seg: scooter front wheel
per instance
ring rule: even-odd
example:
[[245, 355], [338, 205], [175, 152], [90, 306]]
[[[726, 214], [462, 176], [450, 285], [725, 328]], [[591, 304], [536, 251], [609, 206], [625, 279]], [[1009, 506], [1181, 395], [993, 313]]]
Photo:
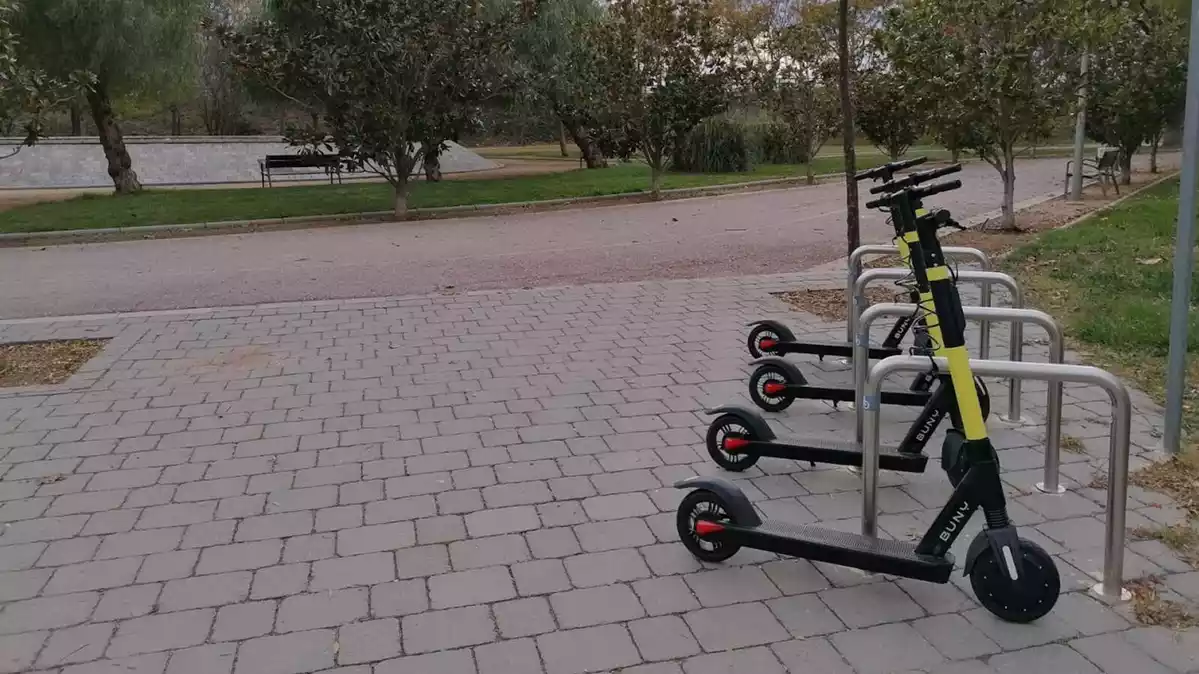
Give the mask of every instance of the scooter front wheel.
[[1004, 621], [1023, 624], [1037, 620], [1047, 614], [1056, 603], [1060, 592], [1060, 577], [1052, 557], [1038, 545], [1021, 538], [1019, 543], [1023, 559], [1022, 569], [1019, 578], [1013, 582], [1007, 572], [1007, 560], [997, 558], [993, 549], [988, 545], [976, 561], [970, 575], [970, 583], [979, 601], [985, 608]]
[[723, 469], [734, 472], [742, 472], [756, 464], [759, 456], [744, 451], [744, 447], [755, 439], [749, 425], [739, 416], [732, 414], [724, 414], [715, 419], [710, 425], [706, 437], [706, 447], [711, 458]]
[[779, 330], [768, 323], [756, 325], [748, 334], [747, 343], [747, 349], [754, 358], [761, 358], [768, 355], [775, 355], [778, 344], [783, 341], [793, 341], [793, 336], [780, 334]]
[[740, 550], [741, 545], [720, 540], [713, 535], [716, 531], [704, 531], [705, 528], [716, 530], [723, 524], [735, 524], [727, 503], [714, 492], [704, 489], [697, 489], [688, 494], [679, 505], [676, 518], [677, 531], [682, 542], [689, 552], [702, 561], [715, 563], [725, 561]]

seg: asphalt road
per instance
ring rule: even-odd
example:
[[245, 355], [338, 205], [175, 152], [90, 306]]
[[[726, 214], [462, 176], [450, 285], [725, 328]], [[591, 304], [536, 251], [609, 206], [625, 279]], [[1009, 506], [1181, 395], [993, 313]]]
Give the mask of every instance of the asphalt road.
[[[845, 255], [843, 184], [834, 183], [811, 187], [646, 204], [541, 213], [235, 235], [0, 250], [0, 317], [9, 318], [250, 304], [263, 302], [423, 294], [447, 288], [466, 290], [604, 282], [777, 273], [808, 268]], [[1002, 186], [995, 170], [976, 162], [959, 174], [964, 188], [932, 198], [931, 204], [948, 208], [961, 220], [998, 208]], [[1063, 158], [1022, 161], [1018, 170], [1017, 202], [1061, 189]], [[863, 211], [863, 242], [888, 241], [889, 230], [879, 213]]]

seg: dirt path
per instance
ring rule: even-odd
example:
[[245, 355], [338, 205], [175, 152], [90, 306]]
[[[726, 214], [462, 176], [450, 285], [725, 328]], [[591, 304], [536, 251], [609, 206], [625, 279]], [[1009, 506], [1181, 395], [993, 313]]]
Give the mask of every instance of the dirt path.
[[[246, 304], [259, 302], [416, 294], [445, 289], [466, 290], [634, 280], [731, 276], [801, 270], [844, 256], [844, 186], [836, 182], [812, 187], [649, 204], [531, 214], [212, 237], [0, 250], [0, 318]], [[994, 169], [978, 163], [967, 165], [960, 175], [965, 188], [936, 197], [936, 203], [963, 220], [997, 208], [1001, 187]], [[1018, 201], [1061, 190], [1063, 160], [1055, 158], [1021, 162], [1017, 187]], [[879, 213], [864, 213], [863, 241], [878, 242], [889, 239], [889, 230]]]

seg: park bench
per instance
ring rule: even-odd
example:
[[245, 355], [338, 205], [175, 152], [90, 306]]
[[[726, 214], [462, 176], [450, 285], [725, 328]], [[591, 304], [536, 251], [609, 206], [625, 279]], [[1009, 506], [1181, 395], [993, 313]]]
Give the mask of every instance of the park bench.
[[294, 155], [266, 155], [264, 159], [259, 160], [262, 187], [273, 186], [272, 173], [276, 171], [285, 170], [289, 175], [302, 174], [323, 174], [327, 175], [332, 185], [336, 176], [337, 183], [342, 183], [342, 168], [344, 160], [340, 155], [317, 154], [296, 154]]
[[[1081, 172], [1084, 180], [1098, 180], [1100, 186], [1104, 196], [1106, 196], [1106, 187], [1109, 182], [1119, 196], [1119, 188], [1115, 172], [1120, 156], [1120, 151], [1116, 149], [1105, 149], [1097, 159], [1083, 159]], [[1069, 160], [1066, 165], [1065, 188], [1063, 193], [1069, 195], [1070, 180], [1073, 175], [1073, 160]]]

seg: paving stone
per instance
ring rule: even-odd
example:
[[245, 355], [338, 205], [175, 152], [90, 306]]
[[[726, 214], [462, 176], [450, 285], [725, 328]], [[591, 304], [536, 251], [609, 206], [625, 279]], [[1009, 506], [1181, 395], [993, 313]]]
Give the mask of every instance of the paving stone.
[[788, 672], [820, 672], [824, 674], [853, 674], [853, 670], [826, 638], [810, 638], [777, 643], [770, 647], [774, 654], [785, 666]]
[[236, 541], [241, 542], [280, 538], [311, 533], [314, 526], [313, 514], [309, 512], [293, 512], [245, 518], [240, 522], [237, 528]]
[[650, 661], [669, 660], [686, 657], [699, 653], [701, 649], [684, 621], [676, 616], [662, 616], [630, 622], [628, 627], [643, 658]]
[[337, 537], [333, 531], [319, 534], [294, 536], [287, 539], [282, 554], [282, 563], [307, 562], [330, 558], [336, 556], [336, 545]]
[[393, 618], [386, 618], [342, 626], [337, 637], [340, 648], [337, 655], [338, 664], [345, 665], [369, 662], [390, 658], [400, 654], [402, 649], [400, 638], [399, 621]]
[[914, 621], [911, 625], [946, 658], [954, 660], [978, 657], [998, 653], [1001, 649], [984, 634], [959, 615], [955, 614], [934, 616]]
[[[52, 667], [93, 660], [103, 657], [105, 649], [114, 630], [113, 623], [93, 623], [91, 624], [57, 630], [51, 634], [38, 658], [38, 665], [42, 667]], [[40, 642], [40, 638], [33, 636], [33, 640]], [[4, 658], [0, 657], [0, 663]]]
[[761, 568], [777, 588], [787, 595], [807, 593], [826, 589], [830, 587], [828, 580], [807, 560], [786, 559], [774, 561], [763, 564]]
[[1005, 650], [1015, 650], [1076, 637], [1080, 635], [1078, 631], [1060, 619], [1052, 612], [1034, 623], [1025, 625], [1004, 622], [986, 610], [981, 608], [964, 612], [963, 616], [992, 640]]
[[145, 615], [151, 612], [156, 603], [161, 587], [157, 582], [147, 584], [137, 585], [111, 589], [104, 592], [92, 616], [92, 620], [100, 621], [125, 619]]
[[574, 527], [575, 533], [583, 549], [588, 552], [597, 552], [622, 548], [637, 547], [653, 543], [657, 541], [643, 519], [629, 519], [587, 523]]
[[651, 575], [649, 569], [636, 550], [627, 549], [579, 555], [564, 560], [565, 567], [572, 583], [577, 587], [589, 587], [647, 578]]
[[1000, 674], [1023, 674], [1043, 671], [1058, 674], [1100, 674], [1100, 670], [1076, 652], [1064, 646], [1055, 644], [1053, 645], [1039, 646], [1016, 652], [997, 655], [989, 661], [989, 665]]
[[237, 647], [235, 643], [200, 646], [183, 650], [172, 652], [166, 674], [230, 674], [233, 668]]
[[429, 609], [429, 600], [425, 582], [422, 578], [415, 580], [400, 580], [376, 585], [371, 587], [370, 592], [371, 615], [377, 617], [385, 617], [411, 615], [423, 612]]
[[518, 592], [524, 596], [569, 590], [571, 585], [562, 562], [558, 560], [533, 560], [535, 561], [517, 563], [511, 566], [513, 576]]
[[926, 669], [942, 662], [943, 656], [911, 626], [906, 624], [889, 624], [834, 634], [830, 640], [846, 660], [861, 674], [893, 672], [910, 669]]
[[172, 580], [166, 583], [160, 596], [158, 604], [162, 611], [171, 611], [218, 606], [240, 602], [248, 598], [253, 574], [247, 571], [241, 571]]
[[106, 654], [110, 657], [120, 657], [145, 653], [167, 651], [196, 645], [206, 642], [214, 617], [215, 611], [210, 608], [144, 616], [120, 623], [110, 643]]
[[101, 660], [90, 663], [69, 666], [61, 670], [62, 674], [163, 674], [167, 666], [168, 653], [154, 653], [132, 657]]
[[260, 569], [255, 572], [251, 588], [250, 599], [276, 598], [302, 592], [307, 588], [310, 570], [308, 564], [287, 564]]
[[301, 674], [326, 669], [334, 665], [334, 631], [326, 629], [275, 636], [262, 637], [243, 642], [239, 648], [235, 674]]
[[452, 573], [430, 577], [428, 583], [431, 604], [434, 609], [452, 608], [492, 602], [515, 598], [516, 591], [511, 575], [506, 567], [498, 566]]
[[541, 661], [535, 643], [530, 639], [519, 639], [480, 646], [475, 649], [475, 658], [479, 674], [534, 674], [541, 671]]
[[764, 604], [755, 602], [715, 608], [707, 608], [685, 614], [684, 618], [698, 641], [705, 651], [729, 650], [781, 641], [790, 638], [789, 634]]
[[641, 659], [631, 638], [623, 626], [615, 625], [604, 625], [596, 627], [555, 632], [537, 637], [537, 646], [543, 657], [546, 674], [579, 674], [614, 669], [639, 664]]
[[443, 545], [429, 545], [397, 550], [395, 554], [397, 577], [401, 579], [429, 576], [450, 571], [450, 565], [448, 548]]
[[397, 522], [393, 523], [375, 525], [337, 531], [337, 551], [339, 555], [346, 556], [377, 552], [413, 546], [416, 542], [415, 526], [410, 522]]
[[0, 672], [7, 674], [14, 674], [27, 671], [32, 667], [34, 661], [47, 637], [48, 633], [44, 632], [32, 632], [14, 636], [6, 636], [0, 637]]
[[1106, 673], [1113, 674], [1124, 672], [1143, 674], [1167, 674], [1172, 671], [1156, 661], [1142, 650], [1131, 644], [1119, 634], [1108, 634], [1077, 639], [1068, 643], [1072, 648], [1080, 653]]
[[1060, 596], [1053, 609], [1054, 619], [1062, 621], [1082, 635], [1088, 636], [1127, 629], [1131, 625], [1123, 617], [1092, 597], [1082, 593], [1070, 593]]
[[389, 553], [375, 553], [317, 561], [312, 563], [311, 590], [333, 590], [351, 586], [371, 585], [396, 579], [395, 556]]
[[818, 593], [821, 598], [848, 627], [855, 628], [922, 617], [924, 613], [914, 602], [895, 585], [891, 583], [872, 583], [854, 587], [828, 590]]
[[212, 547], [203, 549], [196, 570], [197, 574], [220, 573], [231, 571], [251, 570], [274, 565], [279, 562], [282, 548], [282, 540], [264, 540], [254, 542]]
[[146, 556], [135, 579], [140, 583], [162, 581], [187, 577], [191, 575], [200, 554], [200, 550], [182, 550]]
[[508, 639], [535, 635], [553, 631], [556, 624], [550, 610], [550, 605], [544, 597], [531, 597], [498, 603], [493, 606], [493, 611], [501, 637]]
[[[687, 674], [733, 674], [741, 672], [752, 672], [756, 674], [786, 674], [788, 670], [784, 669], [770, 649], [763, 647], [756, 647], [742, 650], [696, 656], [683, 662], [683, 671]], [[791, 672], [803, 672], [808, 670], [794, 668]]]
[[844, 629], [844, 625], [822, 601], [814, 594], [778, 598], [765, 602], [773, 614], [794, 637], [799, 638], [831, 633]]
[[685, 580], [703, 606], [720, 606], [747, 601], [767, 599], [780, 596], [780, 592], [760, 569], [753, 567], [741, 567], [706, 571], [685, 576]]
[[500, 564], [508, 564], [529, 560], [531, 556], [523, 537], [515, 534], [454, 542], [449, 545], [449, 553], [451, 564], [456, 571]]
[[53, 571], [48, 569], [31, 570], [11, 572], [0, 572], [0, 602], [4, 602], [29, 598], [37, 595], [49, 579]]
[[673, 577], [663, 577], [637, 581], [632, 585], [648, 615], [654, 616], [672, 613], [679, 613], [700, 608], [699, 602], [695, 598], [690, 589], [681, 578]]
[[264, 635], [272, 632], [275, 621], [275, 603], [271, 601], [261, 601], [223, 606], [218, 611], [212, 636], [213, 641], [238, 641]]
[[568, 527], [554, 527], [556, 528], [542, 529], [528, 532], [525, 536], [527, 543], [532, 554], [535, 558], [560, 558], [578, 554], [582, 550], [572, 529]]
[[495, 627], [488, 608], [484, 606], [473, 606], [440, 611], [431, 611], [402, 618], [402, 632], [405, 652], [413, 654], [471, 646], [490, 642], [496, 640]]
[[419, 672], [423, 674], [477, 674], [474, 659], [469, 649], [449, 651], [405, 657], [389, 660], [376, 664], [374, 668], [374, 674], [410, 674], [414, 672]]
[[469, 534], [473, 537], [482, 537], [528, 531], [538, 528], [541, 524], [535, 509], [530, 506], [515, 506], [504, 508], [495, 508], [470, 513], [466, 515], [465, 522]]
[[645, 613], [636, 596], [627, 585], [612, 585], [558, 593], [550, 596], [550, 603], [560, 626], [565, 629], [584, 627], [612, 622], [621, 622], [643, 617]]
[[1199, 667], [1199, 636], [1193, 629], [1183, 632], [1177, 632], [1159, 627], [1141, 627], [1124, 632], [1125, 639], [1167, 667], [1180, 671], [1191, 671]]

